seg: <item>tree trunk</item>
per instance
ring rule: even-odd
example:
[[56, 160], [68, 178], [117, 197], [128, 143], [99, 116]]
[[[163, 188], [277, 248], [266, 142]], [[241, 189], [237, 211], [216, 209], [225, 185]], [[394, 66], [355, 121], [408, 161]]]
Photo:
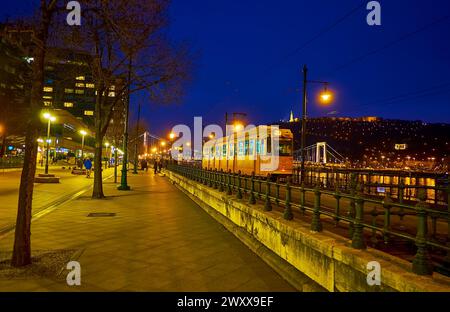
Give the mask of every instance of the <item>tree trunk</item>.
[[101, 97], [97, 95], [96, 99], [95, 122], [95, 145], [94, 168], [94, 184], [92, 198], [95, 199], [100, 199], [105, 198], [103, 191], [102, 168], [102, 149], [103, 135], [102, 118], [101, 101]]
[[6, 141], [7, 135], [8, 134], [4, 133], [3, 132], [2, 143], [0, 150], [0, 158], [1, 158], [5, 155], [6, 149]]
[[36, 35], [39, 42], [36, 46], [36, 52], [33, 63], [33, 78], [28, 122], [25, 143], [26, 144], [24, 162], [20, 183], [18, 205], [13, 253], [11, 265], [15, 267], [20, 267], [25, 266], [31, 263], [31, 229], [32, 207], [32, 201], [36, 168], [37, 153], [38, 145], [37, 141], [41, 124], [40, 119], [42, 104], [42, 94], [44, 82], [44, 65], [46, 50], [46, 44], [48, 36], [50, 22], [52, 13], [41, 3], [42, 15], [42, 21], [41, 26]]
[[105, 198], [103, 191], [102, 168], [102, 144], [103, 138], [100, 130], [97, 126], [96, 133], [95, 153], [94, 160], [94, 185], [92, 198], [96, 199], [100, 199]]

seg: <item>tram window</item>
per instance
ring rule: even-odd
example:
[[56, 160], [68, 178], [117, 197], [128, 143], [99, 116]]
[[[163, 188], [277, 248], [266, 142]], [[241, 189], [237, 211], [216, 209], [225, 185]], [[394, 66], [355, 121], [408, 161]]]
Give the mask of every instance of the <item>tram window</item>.
[[265, 140], [263, 139], [261, 139], [260, 148], [260, 154], [263, 155], [265, 154], [264, 147]]
[[222, 149], [222, 154], [225, 158], [227, 154], [227, 145], [225, 144], [223, 144]]
[[278, 155], [281, 156], [290, 156], [293, 154], [292, 145], [292, 141], [290, 140], [280, 140], [279, 143], [278, 151], [279, 151]]
[[214, 156], [214, 147], [213, 145], [210, 149], [210, 158], [213, 158]]
[[238, 154], [239, 156], [243, 156], [244, 154], [244, 144], [241, 140], [238, 144]]
[[259, 155], [261, 154], [261, 145], [259, 140], [257, 140], [256, 143], [256, 154]]
[[229, 145], [229, 156], [233, 157], [234, 155], [234, 145], [235, 144], [231, 143]]
[[269, 137], [271, 136], [267, 137], [267, 154], [271, 154], [272, 150], [272, 146], [271, 137]]
[[245, 144], [244, 149], [245, 155], [249, 155], [249, 141], [247, 140], [245, 140]]
[[253, 139], [249, 141], [249, 155], [253, 155], [254, 153], [254, 141]]
[[216, 158], [220, 158], [220, 147], [218, 144], [216, 147]]

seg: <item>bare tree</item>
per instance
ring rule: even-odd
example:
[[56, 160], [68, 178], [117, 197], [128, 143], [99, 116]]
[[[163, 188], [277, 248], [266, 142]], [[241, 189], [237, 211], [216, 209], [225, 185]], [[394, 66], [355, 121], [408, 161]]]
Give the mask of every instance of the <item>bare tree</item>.
[[[171, 45], [163, 32], [168, 24], [167, 12], [169, 0], [100, 0], [82, 2], [83, 22], [80, 28], [73, 28], [72, 33], [69, 37], [74, 45], [90, 52], [93, 56], [92, 70], [96, 88], [95, 127], [96, 142], [94, 163], [101, 163], [102, 155], [102, 143], [113, 115], [115, 106], [122, 101], [128, 101], [130, 93], [142, 91], [148, 91], [150, 101], [169, 102], [178, 99], [182, 93], [182, 84], [187, 80], [190, 67], [190, 60], [188, 50], [184, 47]], [[93, 198], [104, 198], [101, 166], [96, 165], [94, 171], [94, 179]]]
[[56, 11], [57, 0], [41, 0], [40, 5], [38, 22], [35, 32], [36, 46], [33, 64], [32, 65], [32, 80], [31, 99], [29, 105], [29, 114], [27, 114], [27, 127], [25, 143], [26, 145], [23, 168], [21, 177], [19, 193], [18, 206], [13, 254], [11, 264], [16, 267], [24, 266], [31, 263], [31, 242], [30, 237], [32, 210], [32, 202], [37, 153], [37, 142], [40, 126], [41, 126], [39, 117], [42, 106], [42, 96], [44, 81], [44, 65], [46, 50], [46, 45], [53, 16]]

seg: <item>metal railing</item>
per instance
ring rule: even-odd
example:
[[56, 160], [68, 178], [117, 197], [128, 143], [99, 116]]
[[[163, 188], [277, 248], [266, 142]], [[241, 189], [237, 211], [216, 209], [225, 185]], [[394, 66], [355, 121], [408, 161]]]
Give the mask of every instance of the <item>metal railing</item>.
[[23, 158], [21, 157], [4, 157], [0, 158], [0, 169], [4, 169], [21, 168], [23, 167]]
[[[427, 173], [409, 172], [372, 171], [351, 169], [335, 168], [327, 168], [319, 167], [310, 167], [306, 169], [304, 183], [308, 186], [313, 186], [319, 183], [323, 189], [338, 189], [349, 192], [351, 183], [352, 176], [355, 175], [359, 183], [364, 184], [364, 194], [373, 197], [379, 198], [389, 194], [392, 198], [396, 198], [400, 203], [415, 202], [417, 201], [419, 189], [425, 189], [427, 194], [427, 202], [433, 204], [435, 208], [446, 206], [448, 203], [447, 192], [450, 179], [448, 175]], [[292, 178], [294, 184], [300, 183], [300, 179], [301, 173], [300, 168], [294, 168]], [[432, 181], [435, 185], [427, 185], [426, 180]], [[381, 193], [378, 191], [381, 187], [385, 191]], [[389, 182], [384, 182], [384, 180], [389, 180]]]
[[[292, 185], [290, 176], [284, 184], [278, 179], [274, 183], [269, 177], [264, 178], [214, 170], [205, 170], [192, 166], [169, 164], [167, 169], [184, 177], [230, 195], [235, 195], [238, 200], [247, 200], [250, 205], [255, 205], [258, 201], [264, 204], [264, 210], [282, 209], [284, 219], [291, 220], [298, 218], [310, 222], [310, 229], [315, 232], [321, 232], [325, 226], [332, 232], [349, 237], [351, 241], [351, 246], [356, 249], [365, 249], [368, 244], [375, 248], [396, 254], [401, 250], [409, 258], [413, 255], [413, 272], [420, 275], [431, 275], [434, 269], [447, 275], [450, 264], [450, 204], [444, 209], [431, 209], [424, 189], [419, 189], [417, 193], [417, 203], [411, 204], [401, 203], [388, 196], [380, 200], [364, 196], [364, 185], [359, 182], [357, 176], [353, 174], [348, 193], [336, 188], [335, 190], [321, 189], [318, 183], [315, 187], [296, 186]], [[446, 189], [448, 199], [450, 203], [450, 188]]]

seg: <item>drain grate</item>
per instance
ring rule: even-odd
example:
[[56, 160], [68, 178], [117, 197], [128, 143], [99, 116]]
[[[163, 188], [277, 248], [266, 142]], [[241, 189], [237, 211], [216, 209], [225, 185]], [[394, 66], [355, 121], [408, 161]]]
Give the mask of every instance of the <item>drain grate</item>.
[[99, 212], [97, 213], [89, 213], [87, 217], [112, 217], [116, 216], [116, 213]]

